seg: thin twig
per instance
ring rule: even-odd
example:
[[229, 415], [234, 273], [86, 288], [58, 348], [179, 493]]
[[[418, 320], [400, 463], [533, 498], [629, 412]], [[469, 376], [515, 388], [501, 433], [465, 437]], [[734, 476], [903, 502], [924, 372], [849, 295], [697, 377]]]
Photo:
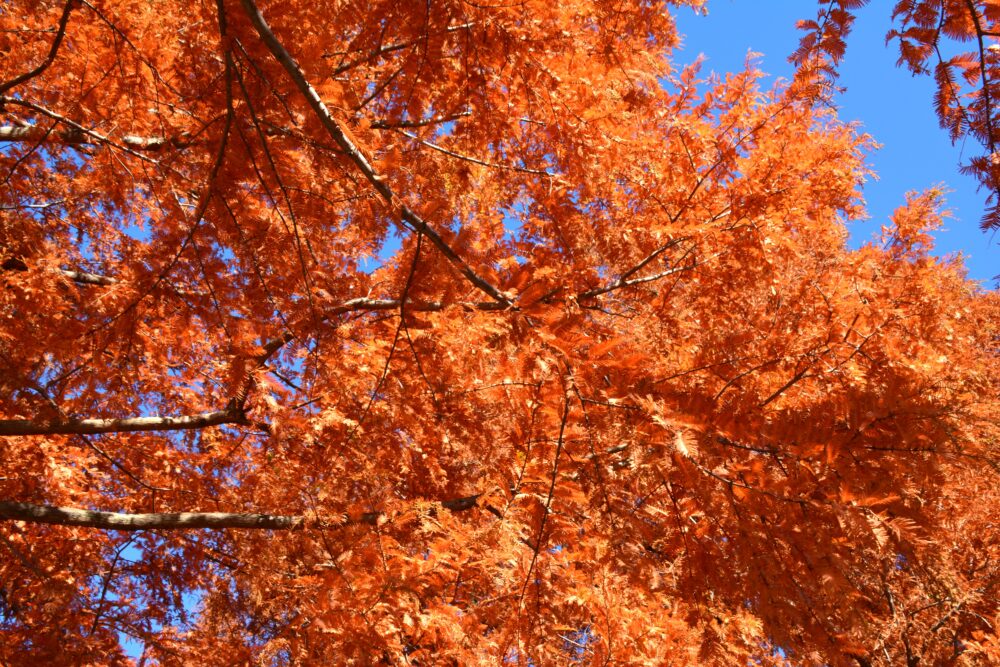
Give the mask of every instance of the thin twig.
[[490, 162], [456, 152], [420, 138], [416, 135], [404, 130], [399, 130], [400, 133], [431, 149], [454, 158], [491, 168], [543, 176], [550, 177], [554, 177], [555, 175], [545, 170], [540, 170]]

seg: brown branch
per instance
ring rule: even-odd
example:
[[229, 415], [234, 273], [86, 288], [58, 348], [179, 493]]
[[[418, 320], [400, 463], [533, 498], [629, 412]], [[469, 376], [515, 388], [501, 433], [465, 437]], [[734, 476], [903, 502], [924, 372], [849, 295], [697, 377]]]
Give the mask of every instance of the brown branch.
[[424, 234], [453, 265], [474, 285], [499, 303], [509, 305], [510, 299], [497, 288], [476, 273], [423, 218], [399, 200], [383, 176], [377, 173], [367, 158], [330, 112], [314, 88], [307, 80], [299, 65], [276, 37], [253, 0], [242, 0], [242, 4], [255, 29], [276, 60], [282, 65], [329, 135], [361, 172], [391, 208], [398, 208], [401, 221], [414, 231]]
[[373, 121], [370, 126], [373, 129], [381, 129], [385, 130], [411, 128], [416, 128], [456, 121], [461, 118], [470, 116], [472, 111], [464, 111], [455, 114], [435, 116], [427, 119], [406, 121], [408, 120], [403, 120], [394, 122], [388, 121]]
[[[118, 279], [110, 276], [75, 270], [60, 270], [61, 275], [73, 282], [80, 284], [99, 286], [108, 286], [120, 283]], [[3, 261], [0, 265], [0, 269], [23, 272], [29, 270], [27, 263], [22, 259], [15, 257]], [[203, 292], [181, 289], [171, 284], [170, 289], [177, 294], [184, 297], [196, 297], [205, 296]]]
[[141, 417], [117, 419], [58, 419], [50, 420], [10, 419], [0, 420], [0, 436], [18, 436], [72, 434], [97, 434], [129, 432], [191, 430], [226, 424], [234, 424], [245, 425], [249, 424], [244, 414], [240, 411], [232, 409], [172, 417]]
[[67, 0], [64, 6], [63, 11], [58, 24], [55, 37], [48, 53], [44, 61], [35, 68], [8, 81], [0, 84], [0, 94], [4, 93], [10, 89], [43, 73], [54, 61], [61, 44], [65, 36], [66, 29], [72, 8], [75, 3], [74, 0]]
[[[351, 312], [363, 312], [398, 311], [402, 314], [404, 306], [407, 311], [428, 312], [438, 312], [445, 309], [446, 304], [439, 302], [420, 302], [407, 299], [374, 299], [362, 297], [349, 300], [324, 309], [320, 322], [327, 322], [334, 316]], [[285, 345], [295, 339], [295, 335], [287, 330], [283, 333], [263, 344], [263, 351], [254, 359], [255, 363], [254, 367], [248, 371], [240, 391], [235, 398], [236, 405], [241, 406], [245, 404], [253, 383], [253, 374], [264, 366], [271, 357]], [[494, 311], [506, 309], [507, 305], [497, 302], [459, 302], [458, 305], [468, 310]]]
[[[94, 133], [73, 128], [64, 130], [50, 131], [43, 127], [35, 125], [25, 126], [0, 126], [0, 141], [9, 142], [55, 143], [69, 145], [98, 145], [108, 142], [107, 138]], [[185, 134], [178, 138], [156, 137], [143, 137], [135, 135], [125, 135], [118, 140], [121, 144], [135, 150], [158, 151], [166, 146], [181, 148], [187, 146]]]
[[[110, 142], [108, 138], [96, 133], [71, 127], [63, 130], [53, 130], [35, 125], [0, 125], [0, 141], [11, 142], [50, 143], [58, 144], [95, 146]], [[117, 143], [137, 151], [157, 152], [165, 148], [182, 149], [192, 146], [196, 142], [195, 133], [183, 132], [176, 136], [144, 136], [128, 134], [118, 138]], [[283, 137], [292, 136], [307, 141], [309, 140], [290, 128], [270, 124], [262, 128], [266, 136]]]
[[765, 407], [779, 397], [787, 390], [807, 376], [808, 371], [812, 368], [813, 364], [811, 363], [798, 372], [788, 381], [758, 405], [758, 409]]
[[[0, 96], [0, 106], [8, 104], [27, 108], [39, 114], [70, 128], [62, 132], [51, 132], [46, 129], [35, 126], [12, 128], [12, 139], [5, 139], [0, 134], [0, 140], [27, 140], [17, 138], [18, 132], [34, 130], [39, 133], [38, 138], [39, 142], [46, 140], [46, 135], [76, 135], [81, 139], [66, 143], [93, 143], [110, 146], [144, 161], [156, 164], [156, 161], [143, 155], [136, 150], [151, 150], [151, 144], [145, 144], [146, 139], [127, 135], [118, 140], [103, 135], [43, 106], [19, 99], [6, 96]], [[158, 150], [163, 144], [155, 146], [152, 150]], [[132, 147], [129, 142], [137, 145]]]
[[[355, 311], [385, 311], [400, 310], [401, 304], [399, 299], [386, 299], [354, 298], [326, 309], [325, 314], [329, 316]], [[447, 304], [436, 301], [424, 302], [407, 299], [405, 303], [405, 310], [423, 312], [436, 312], [444, 310]], [[468, 310], [482, 310], [487, 311], [502, 310], [504, 305], [494, 302], [458, 302], [457, 305]]]
[[[71, 270], [63, 270], [59, 272], [71, 281], [83, 284], [106, 286], [114, 284], [118, 282], [115, 278], [87, 272]], [[20, 271], [22, 272], [30, 270], [27, 264], [23, 259], [16, 257], [11, 257], [0, 263], [0, 269], [12, 271]]]
[[[377, 49], [356, 59], [340, 65], [333, 70], [331, 76], [335, 77], [353, 68], [376, 59], [386, 54], [406, 49], [418, 43], [418, 40], [407, 40], [409, 41], [382, 46]], [[475, 25], [472, 22], [453, 26], [449, 26], [442, 31], [444, 33], [449, 33], [471, 28]], [[323, 54], [323, 58], [331, 58], [337, 55], [343, 56], [347, 53], [331, 53], [329, 54]]]
[[974, 3], [970, 0], [966, 0], [966, 4], [969, 11], [976, 31], [980, 63], [980, 69], [985, 115], [987, 147], [992, 155], [996, 154], [996, 134], [993, 123], [993, 104], [990, 93], [990, 87], [991, 83], [988, 78], [986, 48], [984, 41], [984, 32], [978, 11]]
[[653, 275], [629, 280], [624, 280], [620, 279], [607, 286], [586, 291], [577, 295], [577, 299], [587, 299], [602, 295], [623, 288], [654, 281], [664, 278], [679, 272], [691, 270], [706, 262], [688, 264], [671, 268]]
[[623, 272], [619, 278], [618, 282], [623, 283], [636, 273], [641, 270], [651, 262], [667, 250], [680, 244], [681, 243], [690, 239], [690, 237], [683, 237], [672, 239], [649, 254], [643, 259], [629, 269]]
[[780, 452], [779, 450], [774, 448], [767, 448], [755, 447], [738, 442], [724, 436], [720, 435], [716, 437], [716, 442], [725, 446], [762, 454], [774, 455]]
[[60, 273], [75, 283], [104, 286], [112, 285], [118, 283], [117, 279], [111, 277], [87, 272], [68, 270], [64, 270]]
[[523, 602], [524, 596], [532, 577], [535, 566], [545, 538], [545, 531], [547, 520], [550, 514], [559, 470], [559, 461], [565, 442], [564, 438], [570, 411], [570, 402], [568, 396], [565, 396], [556, 447], [548, 492], [539, 523], [538, 533], [534, 544], [527, 544], [533, 551], [527, 574], [520, 594], [519, 605]]
[[[341, 527], [357, 524], [375, 524], [381, 516], [380, 512], [365, 513], [354, 519], [348, 518], [337, 521], [312, 520], [300, 515], [277, 515], [257, 513], [195, 512], [171, 513], [149, 513], [129, 514], [50, 506], [11, 501], [0, 501], [0, 520], [9, 520], [120, 531], [214, 529], [234, 528], [264, 530], [300, 530], [309, 527]], [[439, 502], [442, 508], [455, 512], [466, 511], [477, 506], [478, 494]]]
[[555, 175], [545, 170], [534, 169], [486, 161], [475, 157], [459, 153], [423, 139], [412, 133], [404, 130], [398, 130], [401, 134], [431, 149], [454, 158], [480, 165], [485, 167], [497, 169], [550, 177]]
[[301, 528], [305, 522], [304, 517], [261, 514], [223, 513], [162, 513], [128, 514], [48, 506], [0, 500], [0, 519], [24, 521], [28, 522], [127, 531], [158, 529], [244, 528], [253, 529], [290, 530]]

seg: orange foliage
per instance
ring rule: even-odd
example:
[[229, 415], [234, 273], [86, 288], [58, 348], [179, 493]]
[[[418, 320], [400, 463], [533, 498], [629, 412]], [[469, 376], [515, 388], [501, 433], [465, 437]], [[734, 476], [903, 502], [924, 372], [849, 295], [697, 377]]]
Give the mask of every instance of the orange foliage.
[[[0, 437], [0, 661], [4, 664], [784, 665], [988, 665], [998, 661], [1000, 299], [965, 279], [959, 260], [935, 258], [928, 233], [942, 216], [939, 193], [915, 194], [898, 210], [880, 242], [848, 250], [844, 222], [860, 217], [868, 138], [843, 125], [800, 84], [764, 91], [753, 68], [710, 82], [668, 60], [678, 40], [670, 13], [657, 1], [366, 2], [9, 0], [0, 11]], [[990, 113], [976, 97], [969, 127], [978, 136]], [[918, 2], [896, 8], [904, 26], [923, 22]], [[816, 44], [835, 59], [841, 47], [826, 36]], [[955, 18], [949, 36], [971, 29]], [[958, 112], [943, 96], [942, 117]]]

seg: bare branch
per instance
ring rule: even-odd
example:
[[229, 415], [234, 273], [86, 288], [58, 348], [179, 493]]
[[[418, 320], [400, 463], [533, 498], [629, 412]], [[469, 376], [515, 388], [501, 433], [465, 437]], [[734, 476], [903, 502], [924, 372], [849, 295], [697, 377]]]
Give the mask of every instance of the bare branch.
[[64, 270], [60, 272], [66, 277], [74, 282], [92, 285], [109, 286], [118, 282], [116, 278], [87, 272], [68, 270]]
[[225, 424], [249, 424], [244, 414], [239, 410], [228, 409], [198, 414], [172, 417], [141, 417], [118, 419], [67, 419], [45, 420], [13, 419], [0, 420], [0, 436], [17, 436], [75, 434], [97, 434], [127, 432], [192, 430]]
[[[73, 128], [62, 130], [50, 131], [46, 128], [34, 125], [24, 126], [0, 126], [0, 141], [9, 142], [30, 142], [35, 143], [44, 142], [71, 145], [98, 145], [111, 142], [106, 137], [92, 132]], [[135, 135], [126, 135], [117, 140], [123, 145], [133, 150], [158, 151], [167, 146], [171, 146], [179, 148], [187, 145], [186, 137], [175, 138], [157, 137], [143, 137]]]
[[[60, 270], [59, 273], [70, 281], [83, 285], [104, 286], [111, 286], [119, 283], [118, 279], [110, 276], [75, 270]], [[29, 269], [26, 263], [19, 258], [9, 258], [0, 265], [0, 269], [15, 271], [28, 271]], [[197, 297], [204, 296], [203, 292], [182, 289], [170, 284], [170, 289], [176, 294], [183, 297]]]
[[627, 280], [633, 275], [642, 269], [667, 250], [676, 246], [690, 238], [686, 236], [672, 239], [655, 250], [638, 263], [622, 273], [618, 282], [623, 282]]
[[292, 530], [301, 528], [305, 522], [304, 517], [261, 514], [224, 513], [161, 513], [129, 514], [86, 510], [73, 508], [46, 506], [20, 502], [0, 501], [0, 519], [15, 520], [39, 523], [129, 531], [156, 529], [172, 529], [237, 528], [283, 530]]
[[[150, 145], [143, 144], [144, 139], [127, 135], [118, 140], [105, 136], [43, 106], [8, 96], [0, 96], [0, 106], [7, 104], [24, 107], [68, 127], [67, 133], [79, 135], [82, 140], [66, 142], [70, 143], [93, 143], [110, 146], [144, 161], [156, 164], [155, 160], [141, 154], [128, 145], [128, 141], [139, 144], [135, 148], [142, 150], [150, 150]], [[51, 133], [44, 128], [30, 127], [26, 128], [14, 128], [15, 134], [19, 130], [32, 130], [39, 131], [40, 140], [44, 141], [47, 135], [59, 133]], [[161, 143], [151, 150], [156, 150], [162, 146]]]
[[[399, 299], [376, 299], [365, 297], [359, 297], [325, 308], [321, 321], [326, 321], [334, 316], [350, 312], [377, 311], [398, 311], [401, 305]], [[446, 304], [439, 301], [421, 301], [407, 300], [406, 309], [410, 311], [423, 312], [436, 312], [443, 311], [450, 305], [458, 306], [467, 310], [496, 311], [505, 309], [505, 305], [494, 301], [472, 302], [458, 302], [454, 304]], [[109, 286], [119, 283], [118, 279], [110, 276], [75, 270], [63, 270], [59, 272], [68, 279], [76, 283], [99, 286]], [[29, 271], [28, 265], [19, 258], [9, 258], [0, 265], [0, 269], [14, 271]], [[183, 296], [204, 296], [201, 292], [173, 288], [174, 292]], [[281, 340], [279, 347], [293, 339], [289, 332]], [[265, 349], [276, 343], [273, 341], [265, 345]]]
[[447, 115], [441, 115], [419, 120], [408, 121], [404, 120], [394, 122], [388, 121], [375, 121], [371, 123], [370, 127], [374, 129], [393, 129], [414, 128], [446, 123], [455, 121], [461, 118], [470, 116], [472, 111], [464, 111], [459, 113]]
[[[354, 298], [325, 310], [328, 316], [353, 311], [388, 311], [400, 309], [401, 304], [398, 299], [384, 299]], [[407, 299], [405, 303], [405, 310], [423, 312], [437, 312], [445, 309], [446, 304], [436, 301], [426, 302]], [[471, 310], [483, 310], [487, 311], [504, 309], [502, 305], [495, 302], [460, 302], [455, 305]]]
[[620, 279], [611, 284], [604, 287], [597, 288], [580, 293], [577, 298], [582, 299], [591, 298], [605, 294], [618, 289], [654, 281], [661, 279], [670, 275], [684, 271], [690, 270], [703, 263], [693, 263], [671, 268], [656, 274], [630, 280], [624, 280]]
[[[406, 49], [417, 44], [417, 40], [408, 40], [410, 41], [381, 46], [377, 49], [356, 59], [340, 65], [332, 71], [332, 76], [336, 77], [345, 72], [358, 66], [372, 61], [386, 54]], [[441, 32], [449, 33], [471, 28], [475, 24], [471, 22], [447, 27]], [[324, 58], [331, 58], [338, 55], [347, 55], [344, 53], [332, 53], [323, 55]]]
[[[86, 272], [71, 270], [62, 270], [60, 273], [70, 280], [78, 283], [105, 286], [111, 285], [118, 282], [115, 278]], [[27, 264], [23, 259], [17, 257], [11, 257], [0, 263], [0, 269], [12, 271], [18, 271], [22, 272], [30, 270]]]
[[[374, 525], [383, 514], [379, 512], [367, 512], [355, 518], [346, 517], [336, 521], [313, 520], [301, 515], [278, 515], [254, 513], [196, 512], [170, 513], [146, 513], [130, 514], [50, 506], [11, 501], [0, 501], [0, 520], [9, 520], [120, 531], [214, 529], [235, 528], [261, 530], [301, 530], [308, 527], [341, 527], [358, 524]], [[455, 512], [466, 511], [477, 506], [478, 494], [439, 502], [440, 507]]]

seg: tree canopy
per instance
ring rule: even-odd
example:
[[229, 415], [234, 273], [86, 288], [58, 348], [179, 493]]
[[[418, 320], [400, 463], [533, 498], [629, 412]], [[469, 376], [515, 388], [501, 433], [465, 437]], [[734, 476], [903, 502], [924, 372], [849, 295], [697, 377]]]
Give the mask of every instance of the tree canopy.
[[[6, 0], [0, 20], [0, 664], [785, 665], [987, 665], [1000, 663], [1000, 296], [966, 279], [960, 259], [935, 257], [931, 233], [946, 212], [939, 190], [911, 194], [873, 242], [851, 250], [845, 225], [865, 214], [862, 196], [870, 138], [838, 120], [827, 95], [858, 0], [832, 0], [805, 29], [795, 80], [765, 87], [755, 67], [713, 79], [674, 59], [676, 6], [702, 8], [702, 1], [218, 0], [214, 3]], [[997, 2], [899, 2], [893, 16], [905, 66], [929, 70], [942, 36], [979, 44], [973, 56], [934, 65], [941, 120], [954, 137], [972, 136], [986, 147], [968, 168], [989, 189], [996, 183]]]

